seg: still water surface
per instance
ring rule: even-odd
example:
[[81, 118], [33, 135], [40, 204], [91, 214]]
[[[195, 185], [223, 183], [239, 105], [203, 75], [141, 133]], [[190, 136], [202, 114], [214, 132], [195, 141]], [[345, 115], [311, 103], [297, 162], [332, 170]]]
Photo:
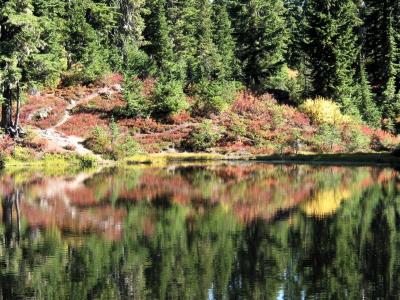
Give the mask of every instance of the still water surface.
[[36, 171], [16, 171], [0, 173], [0, 299], [310, 299], [355, 299], [400, 298], [400, 175], [393, 169], [303, 166], [275, 166], [264, 164], [193, 165], [161, 168], [137, 167], [67, 174]]

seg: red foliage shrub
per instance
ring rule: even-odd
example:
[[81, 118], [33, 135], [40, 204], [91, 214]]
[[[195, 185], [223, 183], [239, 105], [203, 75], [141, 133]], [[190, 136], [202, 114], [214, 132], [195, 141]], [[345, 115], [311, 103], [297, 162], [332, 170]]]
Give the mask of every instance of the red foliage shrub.
[[257, 115], [261, 114], [265, 112], [265, 103], [264, 103], [258, 98], [252, 94], [248, 92], [241, 92], [237, 95], [236, 99], [233, 104], [232, 109], [232, 110], [238, 114], [242, 115], [247, 114]]
[[2, 136], [0, 136], [0, 154], [3, 155], [11, 155], [13, 151], [15, 144], [14, 140], [8, 136], [4, 135]]
[[65, 123], [56, 130], [58, 130], [67, 135], [77, 136], [86, 138], [92, 131], [95, 126], [108, 126], [108, 120], [103, 118], [98, 114], [84, 113], [79, 113], [74, 115]]
[[136, 119], [127, 119], [119, 120], [117, 125], [129, 128], [138, 133], [155, 133], [164, 131], [164, 126], [153, 119], [145, 119], [140, 118]]
[[142, 95], [146, 97], [151, 96], [154, 91], [155, 85], [156, 84], [156, 80], [153, 78], [146, 78], [143, 82], [143, 84]]
[[172, 123], [172, 124], [179, 125], [187, 123], [191, 121], [191, 116], [189, 112], [185, 111], [169, 116], [168, 119], [168, 121]]
[[371, 138], [371, 148], [376, 151], [391, 150], [395, 147], [400, 143], [400, 139], [397, 137], [393, 135], [388, 132], [381, 130], [376, 130], [372, 129], [367, 126], [361, 126], [361, 128], [360, 128], [363, 133]]
[[123, 81], [123, 75], [118, 73], [113, 73], [105, 76], [98, 82], [97, 81], [96, 85], [101, 86], [110, 86], [118, 84], [121, 84]]

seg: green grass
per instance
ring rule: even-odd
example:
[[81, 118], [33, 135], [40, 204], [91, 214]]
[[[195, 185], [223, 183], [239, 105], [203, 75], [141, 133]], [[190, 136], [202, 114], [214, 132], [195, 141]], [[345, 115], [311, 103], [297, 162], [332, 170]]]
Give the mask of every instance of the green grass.
[[210, 161], [225, 160], [226, 158], [225, 156], [220, 154], [202, 153], [161, 153], [159, 154], [139, 154], [126, 158], [118, 163], [123, 164], [131, 165], [138, 164], [164, 165], [173, 162], [203, 162]]
[[[159, 154], [137, 154], [115, 162], [115, 165], [119, 166], [150, 165], [154, 167], [162, 167], [172, 163], [200, 163], [216, 161], [239, 160], [247, 160], [274, 163], [289, 163], [312, 164], [343, 165], [400, 165], [400, 157], [395, 156], [390, 153], [365, 153], [343, 154], [315, 154], [315, 153], [284, 155], [262, 155], [247, 157], [233, 157], [220, 154], [210, 153], [161, 153]], [[73, 169], [92, 168], [102, 163], [97, 161], [95, 157], [81, 156], [74, 154], [48, 154], [39, 159], [28, 159], [20, 160], [9, 157], [5, 158], [0, 164], [0, 169], [2, 162], [4, 169], [17, 168], [36, 168], [53, 170], [57, 169], [61, 172], [64, 170]]]
[[37, 158], [25, 157], [22, 159], [19, 157], [4, 157], [0, 165], [7, 169], [11, 167], [24, 167], [57, 168], [61, 169], [70, 167], [89, 168], [96, 166], [99, 163], [95, 157], [87, 156], [82, 156], [75, 154], [46, 154], [37, 160]]

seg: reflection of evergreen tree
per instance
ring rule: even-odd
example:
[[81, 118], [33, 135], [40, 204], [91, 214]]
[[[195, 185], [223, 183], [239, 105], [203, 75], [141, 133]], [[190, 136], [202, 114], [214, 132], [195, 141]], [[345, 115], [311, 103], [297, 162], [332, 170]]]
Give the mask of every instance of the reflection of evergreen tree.
[[[106, 240], [94, 235], [74, 237], [60, 232], [56, 229], [46, 229], [35, 235], [22, 220], [20, 241], [16, 244], [16, 219], [10, 215], [10, 196], [2, 199], [3, 222], [0, 228], [0, 236], [3, 241], [8, 237], [9, 243], [0, 242], [0, 298], [76, 299], [99, 298], [107, 299], [118, 298], [159, 299], [180, 298], [205, 299], [211, 294], [218, 299], [242, 298], [247, 299], [274, 299], [279, 295], [286, 299], [313, 298], [341, 299], [378, 298], [397, 298], [400, 294], [400, 234], [400, 194], [397, 180], [377, 181], [383, 173], [377, 172], [373, 177], [375, 183], [364, 186], [354, 193], [329, 217], [310, 216], [300, 207], [288, 213], [279, 214], [270, 223], [260, 219], [247, 224], [239, 224], [229, 207], [197, 200], [186, 205], [176, 204], [167, 196], [155, 202], [147, 201], [127, 202], [120, 198], [113, 204], [125, 207], [127, 212], [125, 219], [123, 236], [117, 241]], [[347, 188], [372, 177], [366, 176], [366, 169], [358, 169], [338, 174], [338, 170], [333, 169], [329, 172], [289, 169], [293, 176], [306, 176], [294, 181], [296, 186], [302, 184], [302, 178], [317, 180], [316, 189]], [[203, 170], [195, 175], [191, 173], [177, 170], [175, 174], [179, 174], [204, 191], [204, 195], [209, 196], [214, 182], [220, 188], [224, 184], [232, 184], [231, 190], [246, 192], [243, 182], [217, 176], [215, 172]], [[120, 176], [113, 181], [105, 174], [103, 178], [99, 175], [87, 181], [86, 185], [115, 184], [119, 191], [129, 190], [140, 182], [140, 171], [129, 175]], [[249, 181], [253, 185], [267, 179], [285, 178], [285, 168], [280, 168], [278, 172], [255, 172]], [[103, 190], [99, 195], [101, 201], [107, 201], [108, 193]]]

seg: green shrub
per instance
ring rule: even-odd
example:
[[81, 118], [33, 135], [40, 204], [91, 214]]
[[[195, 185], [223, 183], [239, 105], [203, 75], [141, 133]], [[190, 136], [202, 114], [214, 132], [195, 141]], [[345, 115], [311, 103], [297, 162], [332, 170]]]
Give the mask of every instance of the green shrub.
[[113, 159], [118, 160], [116, 159], [121, 159], [126, 157], [141, 153], [142, 151], [139, 143], [130, 136], [128, 135], [124, 136], [119, 139], [117, 144], [113, 148], [112, 154], [111, 154]]
[[105, 128], [97, 126], [95, 127], [94, 127], [89, 137], [85, 142], [86, 146], [94, 152], [98, 154], [104, 154], [109, 150], [110, 142], [110, 135]]
[[221, 129], [214, 127], [211, 120], [205, 120], [200, 126], [192, 131], [188, 139], [185, 144], [185, 147], [193, 151], [203, 151], [215, 146], [220, 138], [222, 137], [221, 133]]
[[291, 99], [295, 102], [299, 102], [302, 92], [304, 89], [303, 79], [300, 72], [296, 70], [290, 69], [285, 65], [284, 65], [279, 72], [275, 75], [267, 79], [265, 85], [272, 89], [275, 89], [285, 91], [289, 93]]
[[231, 117], [231, 123], [229, 133], [234, 137], [238, 138], [243, 137], [247, 134], [247, 127], [244, 121], [236, 114], [232, 114]]
[[13, 151], [12, 155], [13, 159], [20, 161], [29, 161], [33, 159], [33, 155], [30, 149], [18, 146], [16, 146]]
[[351, 152], [359, 151], [364, 150], [368, 150], [371, 142], [370, 138], [364, 134], [362, 132], [360, 128], [355, 126], [351, 126], [349, 127], [344, 129], [342, 135], [343, 143], [346, 151]]
[[86, 142], [86, 146], [94, 152], [103, 155], [108, 158], [116, 160], [142, 152], [139, 143], [132, 138], [129, 134], [121, 134], [117, 125], [112, 121], [109, 129], [104, 128], [100, 127], [95, 127]]
[[166, 80], [160, 80], [156, 85], [154, 94], [155, 112], [161, 115], [171, 115], [185, 110], [189, 108], [189, 105], [185, 98], [187, 98], [183, 91], [183, 84], [181, 81], [173, 80], [164, 81]]
[[194, 90], [194, 94], [196, 100], [194, 108], [195, 112], [201, 115], [218, 114], [227, 109], [232, 102], [234, 101], [236, 92], [238, 88], [238, 83], [230, 81], [203, 81], [197, 85]]
[[341, 138], [340, 131], [334, 126], [326, 124], [322, 124], [318, 129], [315, 136], [314, 137], [313, 141], [312, 141], [318, 149], [320, 151], [332, 151], [334, 148], [334, 146], [339, 145], [341, 141]]
[[78, 158], [80, 167], [85, 168], [91, 168], [97, 165], [97, 159], [93, 156], [87, 155], [83, 155], [85, 156], [79, 156]]
[[142, 94], [143, 84], [141, 80], [132, 77], [128, 75], [124, 75], [124, 81], [122, 86], [124, 99], [126, 102], [126, 106], [119, 114], [129, 117], [141, 117], [145, 118], [151, 115], [152, 110], [152, 106], [150, 101]]

